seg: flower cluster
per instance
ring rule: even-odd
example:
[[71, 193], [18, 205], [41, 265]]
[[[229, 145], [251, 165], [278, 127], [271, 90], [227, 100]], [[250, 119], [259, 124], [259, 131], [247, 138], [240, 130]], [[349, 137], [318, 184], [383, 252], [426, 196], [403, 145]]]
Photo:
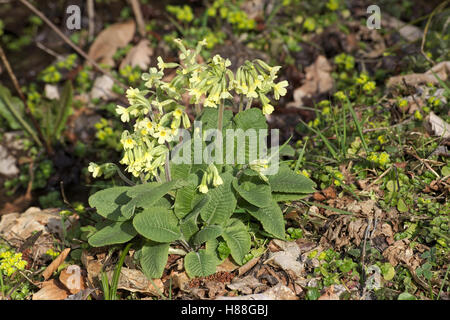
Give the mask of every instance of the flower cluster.
[[374, 91], [376, 87], [376, 83], [373, 81], [369, 81], [369, 77], [365, 73], [361, 73], [359, 77], [356, 79], [356, 83], [359, 85], [361, 85], [364, 92], [369, 94], [373, 92]]
[[340, 3], [339, 4], [339, 0], [329, 0], [327, 4], [326, 3], [326, 7], [332, 11], [336, 11], [339, 7]]
[[166, 10], [170, 13], [174, 14], [179, 21], [186, 22], [190, 22], [194, 19], [194, 15], [190, 6], [186, 5], [185, 4], [182, 8], [181, 6], [167, 5]]
[[57, 257], [57, 255], [58, 257], [60, 253], [55, 251], [54, 250], [50, 248], [50, 249], [47, 250], [45, 254], [53, 258], [53, 259]]
[[428, 105], [432, 107], [439, 107], [441, 104], [441, 100], [438, 98], [434, 96], [432, 96], [427, 99], [427, 101]]
[[388, 140], [385, 135], [379, 135], [377, 139], [380, 144], [382, 145], [388, 142]]
[[[150, 68], [149, 72], [141, 75], [147, 89], [142, 91], [136, 88], [130, 88], [125, 92], [129, 102], [129, 107], [117, 106], [116, 111], [123, 123], [133, 122], [133, 131], [123, 130], [120, 140], [124, 150], [124, 155], [120, 163], [128, 166], [126, 170], [134, 176], [146, 181], [165, 173], [166, 158], [170, 149], [170, 143], [175, 141], [181, 127], [190, 128], [190, 120], [185, 110], [183, 96], [189, 95], [191, 105], [216, 108], [224, 103], [225, 99], [234, 99], [233, 93], [249, 100], [249, 107], [253, 99], [260, 99], [264, 114], [270, 114], [274, 109], [268, 96], [272, 93], [276, 101], [286, 94], [287, 81], [275, 82], [280, 66], [272, 67], [259, 59], [252, 62], [247, 61], [234, 74], [228, 67], [232, 64], [229, 60], [216, 55], [206, 63], [199, 63], [197, 58], [203, 46], [207, 44], [205, 39], [197, 44], [196, 49], [187, 49], [180, 39], [174, 40], [180, 51], [179, 59], [181, 63], [164, 62], [161, 56], [157, 58], [157, 67]], [[95, 178], [102, 175], [102, 167], [92, 162], [88, 168]], [[176, 68], [176, 76], [169, 81], [164, 81], [164, 70]], [[206, 183], [202, 183], [202, 189], [206, 190]]]
[[0, 273], [2, 273], [7, 276], [11, 276], [12, 274], [18, 270], [24, 270], [27, 265], [26, 261], [22, 259], [22, 253], [15, 253], [11, 251], [2, 251], [4, 252], [0, 252]]
[[68, 55], [65, 59], [59, 61], [55, 64], [48, 67], [43, 70], [40, 75], [41, 80], [47, 83], [54, 83], [58, 82], [62, 79], [61, 70], [64, 69], [71, 70], [75, 65], [76, 60], [78, 55], [74, 54], [70, 54], [72, 55]]
[[305, 19], [303, 26], [307, 31], [311, 32], [315, 30], [316, 28], [316, 23], [314, 18], [310, 17], [309, 17]]
[[334, 97], [341, 101], [343, 101], [347, 99], [347, 97], [343, 91], [337, 91], [334, 95]]
[[407, 110], [408, 104], [408, 100], [404, 99], [399, 99], [397, 103], [399, 108], [403, 111]]
[[249, 18], [247, 14], [244, 11], [240, 10], [238, 6], [227, 6], [226, 0], [215, 0], [209, 8], [208, 7], [207, 13], [210, 17], [215, 17], [218, 13], [222, 19], [226, 19], [230, 24], [241, 30], [250, 30], [255, 28], [256, 24], [255, 20]]
[[208, 190], [208, 185], [212, 185], [211, 184], [215, 187], [216, 187], [223, 184], [223, 181], [219, 174], [217, 167], [213, 164], [210, 164], [207, 169], [202, 178], [201, 183], [198, 188], [201, 193], [207, 193], [209, 189]]
[[421, 112], [418, 110], [417, 109], [414, 113], [414, 117], [415, 119], [420, 121], [423, 120], [423, 116]]
[[350, 70], [354, 69], [355, 65], [355, 60], [353, 56], [345, 54], [346, 53], [342, 53], [336, 56], [335, 55], [334, 61], [338, 66], [342, 66], [345, 70]]
[[99, 144], [104, 145], [105, 145], [118, 151], [120, 151], [121, 147], [120, 142], [119, 144], [120, 132], [118, 131], [113, 129], [105, 118], [101, 118], [99, 122], [95, 124], [95, 128], [97, 129], [96, 137], [99, 141]]
[[372, 152], [367, 158], [368, 160], [377, 164], [381, 167], [385, 167], [390, 161], [389, 154], [385, 152], [378, 154], [374, 152]]

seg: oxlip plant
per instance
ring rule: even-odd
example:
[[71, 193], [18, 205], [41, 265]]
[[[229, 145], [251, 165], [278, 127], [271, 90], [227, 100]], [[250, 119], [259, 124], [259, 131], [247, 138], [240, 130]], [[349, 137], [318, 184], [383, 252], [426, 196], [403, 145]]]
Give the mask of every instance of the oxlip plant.
[[[206, 42], [202, 41], [193, 49], [187, 49], [180, 40], [175, 40], [180, 52], [179, 63], [166, 63], [159, 56], [157, 67], [142, 75], [147, 91], [131, 88], [127, 92], [129, 107], [117, 106], [116, 110], [121, 119], [131, 129], [122, 132], [123, 157], [120, 162], [131, 176], [121, 172], [115, 164], [89, 164], [89, 170], [95, 178], [117, 172], [128, 185], [114, 187], [96, 192], [89, 199], [89, 203], [105, 220], [94, 227], [98, 230], [89, 237], [89, 244], [95, 247], [132, 243], [137, 258], [144, 273], [150, 278], [161, 278], [169, 253], [184, 255], [186, 273], [191, 277], [206, 276], [214, 273], [223, 256], [218, 254], [219, 244], [227, 246], [234, 261], [241, 266], [251, 248], [250, 224], [258, 224], [262, 235], [266, 237], [285, 239], [285, 225], [282, 211], [278, 203], [282, 205], [283, 201], [300, 199], [314, 191], [315, 183], [306, 177], [296, 173], [281, 162], [275, 172], [268, 173], [267, 169], [273, 161], [278, 161], [279, 152], [251, 159], [252, 144], [233, 149], [233, 156], [243, 156], [244, 163], [231, 163], [224, 161], [230, 154], [218, 137], [230, 130], [245, 132], [263, 130], [268, 128], [265, 116], [273, 111], [270, 95], [277, 100], [286, 93], [287, 81], [275, 82], [280, 66], [272, 67], [260, 60], [247, 61], [234, 72], [229, 69], [230, 61], [217, 55], [205, 62], [199, 62], [198, 56]], [[212, 161], [195, 162], [193, 154], [184, 162], [176, 161], [169, 155], [180, 142], [187, 143], [188, 149], [194, 148], [196, 138], [200, 139], [203, 148], [211, 148]], [[176, 69], [176, 76], [169, 81], [163, 81], [165, 69]], [[196, 120], [193, 127], [186, 111], [187, 106], [196, 111]], [[220, 133], [209, 140], [205, 137], [211, 128]], [[190, 133], [194, 138], [190, 140], [180, 135], [181, 131]], [[262, 109], [252, 107], [254, 101], [259, 101]], [[236, 146], [239, 137], [233, 136], [232, 144]], [[230, 108], [240, 111], [234, 115]]]

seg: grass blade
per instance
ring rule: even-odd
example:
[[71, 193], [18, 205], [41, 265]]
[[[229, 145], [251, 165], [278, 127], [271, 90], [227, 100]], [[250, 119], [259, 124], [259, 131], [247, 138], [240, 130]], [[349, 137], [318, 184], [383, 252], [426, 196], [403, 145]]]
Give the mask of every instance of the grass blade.
[[64, 86], [60, 102], [56, 119], [56, 124], [53, 132], [56, 137], [59, 138], [61, 133], [65, 126], [67, 119], [71, 112], [72, 101], [73, 95], [73, 90], [71, 82], [67, 81]]
[[42, 146], [42, 143], [38, 137], [36, 132], [32, 128], [23, 118], [20, 114], [15, 108], [12, 104], [10, 99], [10, 95], [8, 91], [7, 92], [5, 88], [1, 87], [0, 90], [0, 99], [2, 99], [3, 100], [5, 105], [8, 110], [20, 124], [24, 130], [28, 133], [37, 144], [38, 146]]
[[367, 154], [369, 153], [368, 147], [365, 140], [360, 123], [354, 110], [350, 102], [347, 97], [347, 105], [349, 109], [353, 119], [358, 132], [358, 134], [360, 137], [364, 148]]

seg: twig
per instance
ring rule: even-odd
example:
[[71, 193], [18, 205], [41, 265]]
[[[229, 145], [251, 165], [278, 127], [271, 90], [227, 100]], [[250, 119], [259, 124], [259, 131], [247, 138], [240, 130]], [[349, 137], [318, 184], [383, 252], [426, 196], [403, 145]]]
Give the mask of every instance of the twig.
[[105, 70], [96, 62], [90, 57], [80, 48], [76, 45], [63, 33], [38, 9], [26, 0], [19, 0], [19, 1], [45, 22], [59, 36], [65, 42], [71, 47], [79, 54], [91, 64], [93, 65], [95, 69], [111, 78], [117, 85], [125, 89], [128, 87], [112, 76], [112, 75], [109, 71]]
[[36, 42], [36, 46], [40, 49], [47, 53], [48, 54], [58, 59], [63, 59], [63, 56], [52, 50], [46, 47], [40, 42]]
[[75, 211], [74, 207], [71, 204], [68, 200], [65, 193], [64, 187], [64, 183], [61, 179], [60, 184], [60, 189], [63, 200], [64, 203], [68, 206]]
[[136, 21], [138, 28], [139, 34], [143, 37], [145, 37], [146, 33], [146, 29], [144, 20], [143, 15], [141, 10], [140, 5], [138, 0], [130, 0], [130, 1], [134, 15], [136, 19]]
[[33, 170], [34, 165], [34, 161], [31, 161], [29, 165], [29, 172], [30, 180], [29, 180], [25, 196], [26, 199], [31, 200], [32, 198], [31, 194], [32, 190], [33, 183], [34, 179], [34, 168]]
[[95, 29], [95, 24], [94, 19], [95, 13], [94, 4], [94, 0], [87, 0], [88, 21], [88, 37], [89, 41], [92, 41], [94, 37]]
[[366, 246], [367, 240], [369, 236], [370, 230], [371, 228], [372, 230], [372, 218], [368, 218], [368, 222], [364, 237], [362, 252], [361, 259], [362, 270], [364, 271], [365, 269], [365, 264]]
[[368, 186], [368, 188], [372, 187], [374, 185], [388, 173], [389, 173], [392, 168], [392, 166], [390, 167], [384, 172], [374, 181]]
[[422, 159], [414, 152], [409, 151], [408, 153], [418, 160], [423, 164], [439, 179], [441, 178], [437, 172], [427, 163], [426, 159]]
[[39, 138], [37, 142], [45, 145], [46, 150], [49, 155], [53, 155], [53, 150], [51, 146], [48, 142], [44, 137], [38, 122], [34, 117], [29, 107], [26, 99], [22, 91], [15, 75], [3, 50], [0, 45], [0, 57], [15, 88], [18, 93], [20, 98], [24, 104], [26, 112], [30, 119], [38, 134]]

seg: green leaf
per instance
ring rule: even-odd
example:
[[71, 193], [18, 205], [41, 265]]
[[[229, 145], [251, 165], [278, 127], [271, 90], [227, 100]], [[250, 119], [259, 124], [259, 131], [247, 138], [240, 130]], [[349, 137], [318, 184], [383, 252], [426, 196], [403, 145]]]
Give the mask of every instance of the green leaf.
[[243, 222], [237, 219], [231, 219], [222, 234], [222, 236], [226, 242], [231, 251], [231, 255], [237, 264], [242, 265], [244, 260], [245, 255], [249, 252], [251, 245], [251, 240], [250, 235], [246, 227]]
[[226, 173], [221, 175], [222, 181], [223, 179], [223, 184], [218, 187], [212, 188], [208, 190], [208, 195], [211, 199], [205, 206], [201, 211], [201, 216], [203, 220], [209, 224], [217, 224], [222, 225], [226, 223], [229, 219], [233, 213], [237, 202], [232, 190], [231, 186], [231, 182], [233, 178], [230, 173]]
[[187, 241], [189, 241], [191, 237], [199, 231], [199, 229], [197, 223], [192, 219], [190, 219], [186, 221], [181, 223], [180, 225], [180, 229], [184, 237]]
[[398, 297], [398, 300], [417, 300], [415, 296], [407, 292], [405, 292], [401, 293]]
[[167, 209], [171, 209], [172, 208], [172, 204], [170, 200], [169, 200], [167, 196], [165, 196], [156, 201], [153, 206], [156, 207], [162, 207]]
[[[266, 120], [260, 109], [253, 108], [237, 113], [234, 119], [235, 127], [235, 131], [233, 132], [234, 138], [234, 160], [241, 162], [248, 163], [256, 158], [265, 156], [265, 154], [258, 154], [258, 152], [262, 151], [264, 146], [260, 145], [260, 141], [266, 138], [268, 131], [266, 130], [268, 127]], [[232, 137], [226, 134], [226, 145], [227, 145], [232, 143]], [[232, 151], [227, 149], [224, 150], [224, 154]], [[227, 156], [231, 156], [228, 153]]]
[[408, 208], [405, 203], [403, 199], [400, 198], [397, 203], [397, 210], [398, 208], [399, 212], [403, 212], [402, 213], [408, 212]]
[[275, 201], [271, 201], [273, 202], [267, 207], [259, 208], [252, 206], [248, 206], [246, 209], [250, 214], [262, 224], [264, 230], [272, 235], [277, 238], [285, 240], [285, 223], [283, 215], [281, 209]]
[[131, 197], [129, 198], [134, 198], [143, 193], [144, 192], [148, 192], [152, 190], [152, 189], [162, 185], [162, 183], [158, 182], [150, 182], [148, 183], [140, 184], [130, 187], [128, 187], [127, 196]]
[[271, 202], [271, 187], [259, 179], [259, 177], [244, 177], [240, 179], [243, 180], [240, 185], [237, 179], [233, 179], [233, 186], [234, 188], [242, 198], [251, 204], [258, 207], [264, 207], [268, 206]]
[[444, 178], [445, 177], [450, 176], [450, 166], [444, 166], [443, 168], [442, 166], [441, 173]]
[[[0, 85], [0, 115], [4, 116], [11, 125], [16, 126], [15, 124], [20, 124], [20, 127], [24, 129], [32, 138], [38, 146], [42, 146], [42, 143], [37, 134], [35, 129], [24, 119], [24, 107], [22, 102], [17, 97], [12, 97], [8, 89]], [[16, 120], [17, 122], [13, 121]]]
[[199, 215], [201, 211], [210, 200], [210, 198], [206, 193], [201, 199], [195, 206], [191, 213], [188, 214], [182, 221], [180, 225], [181, 231], [182, 232], [185, 239], [189, 241], [192, 236], [199, 230], [197, 221], [198, 215]]
[[[218, 109], [212, 108], [204, 108], [202, 114], [200, 118], [200, 120], [202, 123], [202, 130], [204, 131], [210, 129], [217, 129], [218, 115]], [[224, 110], [223, 117], [223, 129], [229, 128], [231, 124], [231, 120], [233, 116], [233, 112], [230, 110]]]
[[279, 155], [282, 156], [294, 157], [296, 153], [295, 149], [291, 146], [288, 144], [287, 144], [282, 147], [281, 147], [279, 151]]
[[140, 186], [139, 185], [140, 189], [135, 189], [128, 192], [127, 195], [133, 196], [133, 199], [126, 205], [122, 209], [122, 213], [128, 215], [133, 213], [136, 207], [146, 208], [154, 206], [156, 202], [166, 195], [170, 191], [178, 186], [177, 181], [171, 181], [158, 185], [150, 183]]
[[216, 272], [216, 263], [217, 259], [214, 255], [207, 251], [202, 249], [197, 252], [192, 252], [188, 253], [185, 257], [185, 269], [187, 273], [190, 278], [197, 277], [201, 277], [208, 276]]
[[150, 208], [147, 208], [143, 211], [135, 216], [133, 220], [133, 224], [139, 234], [148, 239], [162, 243], [175, 241], [181, 237], [180, 229], [177, 225], [178, 221], [172, 211], [161, 207], [154, 207]]
[[168, 259], [169, 243], [165, 243], [147, 242], [142, 248], [140, 258], [140, 263], [143, 271], [146, 276], [150, 279], [161, 278], [166, 264]]
[[296, 201], [301, 200], [309, 196], [310, 195], [305, 194], [293, 193], [285, 193], [276, 192], [272, 193], [272, 199], [276, 202], [281, 202]]
[[189, 184], [186, 186], [177, 190], [175, 200], [174, 209], [175, 213], [180, 220], [189, 213], [193, 208], [195, 204], [198, 200], [198, 196], [197, 187], [199, 183], [197, 175], [193, 174], [188, 178]]
[[210, 226], [206, 226], [195, 234], [195, 235], [192, 242], [194, 245], [199, 245], [205, 242], [216, 239], [218, 237], [222, 234], [223, 230], [222, 226], [218, 225], [208, 225]]
[[268, 127], [265, 116], [263, 115], [261, 110], [256, 108], [250, 108], [250, 109], [240, 112], [235, 116], [234, 121], [236, 129], [241, 129], [245, 131], [249, 129], [256, 129], [254, 130], [263, 129], [267, 129]]
[[385, 262], [381, 267], [382, 274], [384, 279], [387, 281], [389, 281], [393, 279], [395, 275], [395, 270], [393, 266], [388, 262]]
[[[215, 260], [215, 264], [216, 266], [223, 262], [224, 259], [225, 261], [225, 258], [223, 259], [220, 258], [218, 250], [219, 246], [219, 242], [217, 239], [213, 239], [206, 242], [205, 247], [206, 252], [211, 255], [214, 256]], [[223, 243], [226, 247], [226, 243], [224, 242], [220, 242]]]
[[312, 287], [307, 290], [307, 294], [306, 295], [308, 300], [316, 300], [320, 297], [320, 293], [317, 287]]
[[115, 221], [124, 221], [130, 219], [132, 216], [133, 212], [121, 212], [121, 207], [127, 204], [132, 199], [126, 194], [130, 187], [114, 187], [99, 191], [94, 194], [90, 196], [88, 201], [90, 206], [97, 209], [97, 213], [107, 219]]
[[270, 186], [273, 192], [292, 193], [311, 193], [316, 192], [314, 188], [316, 185], [313, 181], [301, 174], [296, 174], [290, 169], [286, 166], [280, 166], [278, 174], [267, 176], [269, 181]]
[[[7, 122], [9, 126], [12, 130], [17, 130], [22, 128], [21, 125], [16, 118], [16, 116], [24, 117], [24, 104], [19, 98], [15, 97], [11, 97], [9, 89], [0, 85], [0, 117], [3, 117]], [[13, 108], [16, 112], [16, 115], [15, 115], [9, 111], [9, 108]], [[9, 106], [6, 105], [6, 102], [9, 102]]]
[[131, 221], [126, 221], [122, 222], [113, 222], [103, 228], [91, 236], [88, 240], [89, 244], [94, 247], [100, 247], [108, 245], [118, 244], [125, 243], [129, 241], [135, 237], [137, 233], [133, 226]]
[[170, 166], [171, 176], [173, 180], [182, 179], [188, 179], [189, 176], [191, 172], [191, 165], [189, 164], [182, 164], [184, 163], [178, 164], [176, 164], [172, 162], [171, 161]]

